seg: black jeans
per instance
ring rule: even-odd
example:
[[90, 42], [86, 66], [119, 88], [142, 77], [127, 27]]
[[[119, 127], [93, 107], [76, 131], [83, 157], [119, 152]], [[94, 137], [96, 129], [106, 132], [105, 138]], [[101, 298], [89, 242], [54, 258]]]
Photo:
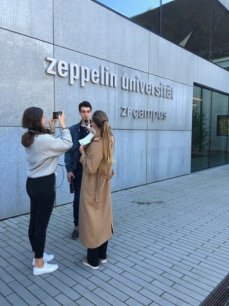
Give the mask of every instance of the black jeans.
[[74, 177], [75, 192], [74, 194], [73, 211], [73, 218], [75, 226], [78, 226], [79, 220], [79, 209], [80, 193], [82, 178], [82, 172], [83, 170], [81, 165], [79, 166], [78, 166], [76, 170], [73, 171]]
[[92, 249], [88, 248], [87, 251], [87, 260], [90, 265], [94, 266], [98, 266], [99, 264], [99, 259], [106, 259], [107, 257], [106, 253], [108, 244], [108, 241], [102, 244], [102, 245], [97, 248]]
[[28, 194], [30, 198], [30, 218], [29, 229], [28, 233], [30, 242], [33, 252], [35, 252], [35, 258], [42, 258], [43, 256], [45, 245], [46, 236], [46, 232], [49, 221], [52, 211], [54, 205], [55, 197], [55, 173], [50, 175], [38, 178], [28, 178], [26, 184], [26, 189]]

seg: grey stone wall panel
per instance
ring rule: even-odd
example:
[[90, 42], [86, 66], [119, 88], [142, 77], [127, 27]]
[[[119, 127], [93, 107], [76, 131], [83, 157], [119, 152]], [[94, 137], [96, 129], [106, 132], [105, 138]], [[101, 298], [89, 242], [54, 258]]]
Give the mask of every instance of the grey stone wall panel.
[[0, 41], [5, 42], [1, 45], [0, 60], [1, 64], [0, 77], [1, 82], [0, 85], [0, 101], [1, 109], [0, 107], [1, 126], [21, 126], [21, 119], [24, 109], [30, 106], [37, 106], [43, 108], [47, 113], [52, 113], [54, 106], [53, 78], [48, 78], [45, 72], [46, 64], [44, 59], [46, 55], [53, 55], [53, 49], [52, 45], [33, 39], [7, 31], [0, 29]]
[[6, 218], [29, 212], [29, 200], [27, 195], [25, 186], [26, 180], [26, 164], [25, 153], [23, 147], [20, 142], [21, 142], [21, 136], [24, 132], [21, 128], [11, 127], [0, 127], [0, 146], [1, 150], [0, 167], [0, 180], [1, 184], [0, 201], [0, 220]]
[[191, 170], [191, 131], [160, 131], [162, 132], [148, 131], [147, 142], [147, 183], [166, 179], [170, 177], [174, 177], [189, 174]]
[[175, 81], [186, 85], [193, 86], [193, 83], [198, 83], [225, 92], [229, 92], [229, 77], [228, 72], [216, 65], [210, 63], [206, 60], [188, 51], [183, 48], [176, 45], [150, 32], [149, 55], [149, 73]]
[[10, 0], [12, 1], [4, 0], [0, 0], [0, 28], [6, 29], [42, 40], [53, 43], [53, 13], [52, 0]]
[[114, 169], [115, 176], [112, 180], [112, 191], [120, 190], [131, 187], [141, 185], [146, 183], [146, 161], [147, 135], [145, 131], [131, 130], [114, 130], [115, 144]]
[[106, 60], [148, 72], [148, 58], [149, 32], [120, 16], [89, 0], [71, 0], [65, 1], [59, 0], [55, 0], [54, 9], [54, 44], [61, 46]]
[[[148, 119], [148, 130], [191, 130], [192, 118], [192, 106], [193, 88], [182, 84], [165, 79], [149, 75], [149, 84], [162, 84], [166, 86], [170, 86], [173, 91], [173, 98], [169, 99], [162, 97], [158, 97], [151, 95], [148, 96], [148, 110], [152, 110], [154, 112], [155, 118], [153, 117]], [[158, 116], [160, 119], [164, 113], [166, 113], [166, 118], [157, 120]], [[155, 114], [159, 112], [159, 115]]]
[[207, 61], [203, 59], [196, 56], [196, 60], [198, 64], [196, 67], [194, 74], [192, 76], [194, 82], [205, 85], [211, 88], [216, 89], [220, 91], [228, 93], [229, 91], [229, 75], [228, 71], [225, 70], [216, 65], [211, 64]]
[[197, 66], [198, 62], [197, 61], [198, 57], [182, 48], [150, 32], [149, 54], [150, 52], [149, 63], [149, 73], [171, 80], [182, 83], [182, 84], [193, 85], [193, 75]]

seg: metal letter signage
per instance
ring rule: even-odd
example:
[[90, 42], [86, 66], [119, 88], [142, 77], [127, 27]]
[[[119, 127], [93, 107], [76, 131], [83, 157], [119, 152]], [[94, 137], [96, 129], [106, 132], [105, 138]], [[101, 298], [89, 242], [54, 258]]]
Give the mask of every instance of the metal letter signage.
[[[92, 68], [74, 63], [68, 63], [62, 60], [58, 60], [49, 56], [44, 59], [49, 63], [46, 69], [46, 73], [52, 75], [57, 75], [63, 78], [68, 78], [69, 85], [73, 85], [78, 82], [81, 87], [85, 87], [89, 83], [96, 84], [113, 88], [117, 88], [119, 86], [120, 89], [131, 92], [151, 96], [157, 97], [168, 100], [173, 100], [173, 88], [171, 85], [163, 84], [161, 81], [157, 84], [153, 84], [149, 82], [141, 81], [137, 75], [133, 78], [126, 76], [122, 75], [120, 78], [115, 74], [110, 71], [108, 67], [101, 65], [97, 68]], [[167, 113], [163, 111], [159, 111], [143, 109], [132, 109], [128, 106], [129, 107], [122, 106], [120, 114], [121, 117], [131, 117], [135, 119], [151, 119], [152, 121], [157, 120], [165, 120], [167, 116]]]
[[[68, 78], [69, 84], [74, 85], [78, 81], [81, 87], [85, 87], [87, 83], [91, 83], [116, 88], [118, 87], [118, 76], [110, 71], [108, 67], [100, 65], [98, 69], [92, 68], [92, 69], [86, 66], [81, 66], [75, 63], [68, 63], [62, 60], [57, 60], [51, 57], [45, 57], [49, 64], [46, 70], [46, 74], [57, 75], [64, 78]], [[126, 76], [121, 76], [120, 81], [120, 89], [132, 92], [160, 97], [171, 100], [173, 99], [173, 87], [170, 85], [166, 85], [159, 82], [159, 84], [153, 84], [139, 80], [138, 76], [135, 76], [135, 78], [130, 78]]]

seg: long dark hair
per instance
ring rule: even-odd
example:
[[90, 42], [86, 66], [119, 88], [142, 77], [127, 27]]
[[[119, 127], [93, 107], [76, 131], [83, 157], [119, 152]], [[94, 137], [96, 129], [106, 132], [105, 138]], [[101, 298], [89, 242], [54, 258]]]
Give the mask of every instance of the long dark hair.
[[108, 118], [105, 112], [101, 111], [102, 110], [98, 110], [93, 113], [92, 120], [100, 129], [100, 133], [104, 143], [104, 156], [106, 161], [110, 164], [114, 163], [113, 162], [113, 157], [114, 139], [112, 133], [111, 128], [108, 122]]
[[34, 138], [36, 135], [46, 133], [46, 129], [43, 127], [41, 122], [43, 115], [43, 111], [41, 108], [35, 107], [29, 107], [24, 111], [22, 119], [22, 127], [28, 129], [28, 131], [23, 134], [22, 137], [21, 142], [23, 146], [27, 147], [31, 146], [34, 141]]

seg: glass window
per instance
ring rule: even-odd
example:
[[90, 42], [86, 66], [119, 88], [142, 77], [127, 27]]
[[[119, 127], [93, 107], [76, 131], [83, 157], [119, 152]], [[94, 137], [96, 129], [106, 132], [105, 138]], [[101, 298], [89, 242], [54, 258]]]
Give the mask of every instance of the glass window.
[[212, 107], [211, 124], [211, 128], [210, 159], [210, 166], [215, 166], [223, 164], [226, 162], [226, 154], [227, 140], [228, 106], [228, 96], [214, 92], [212, 94]]
[[194, 89], [193, 103], [192, 120], [192, 171], [208, 168], [209, 166], [209, 161], [210, 127], [211, 102], [211, 91], [195, 86]]
[[227, 95], [212, 91], [198, 86], [194, 86], [193, 101], [192, 124], [192, 158], [191, 167], [192, 171], [200, 170], [206, 168], [221, 165], [229, 162], [229, 145], [228, 141], [229, 131], [229, 98]]

